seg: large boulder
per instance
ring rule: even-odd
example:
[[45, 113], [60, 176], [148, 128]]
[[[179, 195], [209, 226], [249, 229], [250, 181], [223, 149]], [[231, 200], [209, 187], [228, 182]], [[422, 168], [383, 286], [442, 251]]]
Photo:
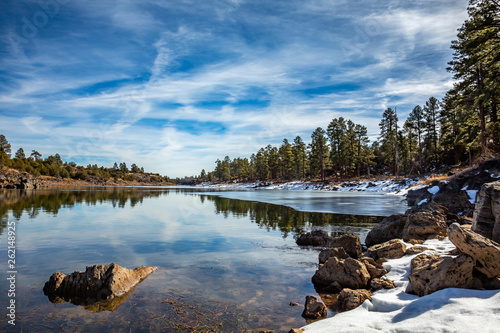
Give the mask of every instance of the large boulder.
[[432, 198], [433, 194], [427, 190], [431, 187], [427, 186], [418, 189], [410, 190], [408, 192], [406, 198], [408, 206], [413, 206], [417, 204], [418, 204], [424, 200], [429, 200]]
[[114, 263], [106, 265], [96, 265], [87, 267], [85, 272], [76, 271], [68, 275], [58, 272], [54, 273], [45, 284], [43, 290], [50, 300], [54, 302], [68, 301], [74, 304], [78, 304], [87, 306], [95, 303], [110, 302], [115, 299], [125, 295], [129, 292], [139, 283], [146, 278], [158, 268], [156, 267], [138, 267], [133, 270], [122, 267]]
[[312, 282], [318, 289], [323, 290], [334, 284], [339, 285], [343, 288], [360, 289], [365, 288], [371, 277], [366, 267], [362, 262], [352, 258], [341, 259], [336, 257], [332, 257], [327, 260], [325, 264], [320, 265], [312, 278]]
[[465, 212], [467, 214], [473, 211], [474, 205], [470, 201], [469, 197], [466, 191], [459, 189], [452, 189], [445, 187], [433, 196], [432, 200], [438, 204], [443, 206], [447, 208], [451, 213], [456, 214]]
[[338, 297], [337, 303], [338, 309], [340, 312], [352, 310], [356, 308], [362, 304], [367, 299], [371, 301], [371, 297], [372, 293], [368, 290], [362, 289], [353, 290], [348, 288], [344, 288], [340, 293]]
[[380, 258], [391, 259], [396, 259], [400, 258], [404, 256], [406, 251], [406, 246], [398, 239], [394, 239], [389, 241], [379, 244], [374, 245], [369, 248], [368, 249], [365, 255], [370, 257], [375, 260], [379, 260]]
[[413, 239], [422, 240], [437, 238], [440, 236], [445, 237], [447, 232], [446, 216], [438, 211], [422, 210], [409, 214], [403, 232], [403, 239], [407, 240]]
[[441, 257], [437, 255], [432, 255], [422, 254], [412, 259], [409, 278], [413, 292], [419, 296], [424, 296], [446, 288], [471, 288], [473, 284], [473, 276], [472, 274], [474, 266], [472, 258], [463, 255], [455, 257]]
[[318, 257], [319, 261], [319, 264], [324, 264], [328, 259], [332, 257], [336, 257], [342, 259], [350, 258], [349, 257], [344, 248], [340, 247], [341, 248], [330, 248], [324, 249], [320, 252]]
[[313, 230], [313, 231], [303, 234], [298, 237], [296, 241], [296, 244], [300, 246], [310, 246], [325, 247], [327, 244], [332, 238], [325, 231], [321, 230]]
[[373, 229], [368, 233], [364, 243], [369, 247], [373, 245], [382, 243], [396, 238], [402, 238], [403, 230], [408, 218], [407, 214], [398, 214], [396, 215], [392, 215], [383, 219], [382, 221], [375, 225]]
[[360, 240], [358, 236], [352, 233], [348, 233], [331, 239], [327, 242], [326, 246], [330, 248], [343, 248], [348, 255], [353, 258], [358, 258], [362, 252], [362, 248]]
[[474, 259], [475, 268], [489, 278], [500, 276], [500, 244], [497, 243], [478, 234], [473, 231], [462, 228], [457, 224], [453, 224], [448, 228], [449, 238], [461, 253], [468, 255]]
[[305, 306], [303, 311], [302, 316], [303, 317], [307, 319], [318, 319], [323, 318], [327, 316], [327, 309], [325, 305], [314, 296], [306, 296]]
[[500, 243], [500, 180], [489, 184], [484, 184], [478, 194], [475, 210], [473, 216], [472, 230], [485, 237]]

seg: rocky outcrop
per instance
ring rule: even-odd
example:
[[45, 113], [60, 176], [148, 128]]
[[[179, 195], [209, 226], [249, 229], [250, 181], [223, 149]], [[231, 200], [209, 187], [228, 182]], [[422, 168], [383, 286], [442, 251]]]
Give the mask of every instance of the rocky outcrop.
[[43, 290], [52, 302], [68, 301], [74, 304], [90, 306], [98, 302], [102, 308], [106, 309], [106, 304], [125, 295], [129, 292], [139, 283], [146, 278], [158, 268], [156, 266], [146, 267], [142, 266], [132, 270], [120, 266], [113, 263], [106, 265], [96, 265], [87, 267], [85, 272], [76, 271], [68, 275], [58, 272], [54, 273], [45, 284]]
[[296, 241], [296, 244], [300, 246], [310, 246], [325, 247], [330, 240], [332, 240], [332, 236], [331, 238], [325, 231], [321, 230], [313, 230], [313, 231], [303, 234], [298, 237]]
[[338, 310], [342, 312], [351, 310], [356, 308], [362, 304], [367, 299], [371, 301], [371, 297], [372, 293], [368, 290], [362, 289], [353, 290], [348, 288], [344, 288], [340, 293], [338, 297], [337, 304]]
[[320, 252], [318, 257], [319, 261], [319, 264], [324, 264], [328, 259], [332, 257], [336, 257], [341, 259], [345, 259], [350, 257], [349, 256], [344, 249], [345, 248], [339, 247], [341, 248], [329, 248], [325, 249]]
[[326, 246], [330, 248], [343, 248], [348, 255], [353, 258], [358, 258], [362, 252], [362, 248], [360, 240], [358, 236], [354, 234], [348, 233], [331, 239], [327, 242]]
[[316, 288], [322, 290], [331, 286], [332, 284], [339, 285], [343, 288], [360, 289], [365, 288], [371, 277], [365, 265], [361, 262], [352, 258], [340, 259], [336, 257], [332, 257], [327, 260], [325, 264], [321, 264], [312, 278], [312, 281]]
[[394, 281], [391, 280], [386, 278], [376, 278], [371, 280], [370, 285], [372, 292], [382, 289], [394, 289], [396, 286], [394, 282]]
[[34, 189], [42, 187], [42, 183], [39, 179], [28, 173], [24, 172], [19, 172], [15, 170], [6, 169], [2, 169], [0, 172], [0, 188], [15, 189]]
[[472, 230], [485, 237], [500, 243], [500, 180], [492, 183], [486, 184], [482, 187], [478, 194], [475, 211], [474, 210], [473, 219]]
[[500, 276], [500, 244], [497, 243], [478, 234], [473, 231], [462, 228], [457, 224], [452, 224], [449, 228], [449, 238], [460, 252], [471, 257], [474, 261], [475, 269], [484, 274], [488, 278], [492, 278]]
[[302, 312], [302, 317], [303, 317], [307, 319], [316, 319], [325, 318], [327, 314], [327, 309], [325, 305], [314, 296], [306, 296], [306, 299], [303, 314]]
[[375, 260], [379, 260], [380, 258], [391, 259], [396, 259], [400, 258], [404, 256], [406, 251], [406, 246], [398, 239], [395, 239], [379, 244], [371, 246], [367, 251], [365, 255], [370, 257]]
[[445, 237], [447, 231], [446, 216], [438, 211], [422, 210], [409, 214], [402, 235], [404, 240], [417, 239], [423, 240], [441, 237]]
[[411, 287], [406, 292], [412, 291], [419, 296], [424, 296], [445, 288], [470, 288], [473, 284], [473, 270], [474, 266], [472, 258], [463, 255], [455, 257], [441, 257], [437, 255], [432, 255], [422, 254], [412, 259], [409, 277]]
[[374, 227], [368, 234], [365, 240], [365, 244], [369, 247], [378, 244], [397, 238], [402, 238], [404, 227], [407, 221], [407, 214], [397, 214], [384, 218], [381, 222], [377, 223]]

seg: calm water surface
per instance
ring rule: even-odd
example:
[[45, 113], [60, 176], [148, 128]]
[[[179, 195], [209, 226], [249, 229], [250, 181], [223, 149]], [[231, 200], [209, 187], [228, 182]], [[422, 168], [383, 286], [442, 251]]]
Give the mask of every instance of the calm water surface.
[[[247, 201], [257, 199], [246, 193], [210, 193], [206, 190], [170, 188], [101, 188], [82, 187], [76, 188], [25, 191], [11, 190], [0, 192], [0, 253], [4, 253], [1, 268], [2, 276], [7, 274], [7, 221], [16, 221], [16, 261], [18, 274], [16, 284], [16, 328], [10, 327], [2, 314], [1, 330], [20, 332], [47, 332], [59, 330], [74, 332], [146, 332], [205, 331], [240, 332], [248, 330], [272, 329], [278, 332], [305, 325], [305, 320], [301, 318], [302, 306], [292, 307], [288, 304], [293, 301], [302, 305], [306, 295], [317, 295], [311, 282], [317, 262], [317, 250], [297, 247], [294, 242], [296, 236], [313, 228], [321, 228], [330, 233], [354, 232], [364, 240], [367, 232], [381, 217], [355, 215], [352, 208], [349, 215], [301, 212], [286, 206], [268, 203], [274, 199], [276, 203], [295, 205], [312, 201], [330, 205], [337, 200], [340, 206], [365, 207], [374, 204], [372, 196], [354, 195], [328, 197], [280, 190], [281, 194], [266, 192], [265, 202]], [[131, 269], [141, 265], [157, 266], [158, 270], [141, 283], [125, 298], [104, 308], [78, 306], [70, 303], [52, 304], [42, 292], [43, 285], [55, 271], [67, 274], [94, 264], [107, 264], [112, 262]], [[2, 278], [0, 284], [2, 291], [0, 298], [3, 310], [8, 303], [6, 278]], [[392, 208], [382, 213], [378, 204], [376, 215], [390, 215], [396, 204], [385, 205]], [[228, 195], [248, 200], [231, 199]]]

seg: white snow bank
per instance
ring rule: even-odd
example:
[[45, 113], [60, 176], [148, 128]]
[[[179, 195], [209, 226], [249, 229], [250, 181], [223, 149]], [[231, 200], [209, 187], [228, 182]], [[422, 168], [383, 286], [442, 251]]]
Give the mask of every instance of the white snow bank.
[[338, 185], [327, 185], [312, 183], [305, 181], [294, 181], [283, 183], [270, 183], [254, 182], [237, 184], [239, 183], [229, 183], [215, 184], [205, 183], [196, 186], [237, 189], [248, 189], [253, 188], [261, 190], [270, 189], [297, 190], [310, 190], [352, 192], [367, 192], [391, 194], [406, 195], [409, 189], [420, 181], [419, 179], [405, 179], [404, 181], [400, 181], [393, 179], [385, 179], [381, 180], [361, 181], [355, 181]]
[[430, 200], [428, 199], [424, 199], [422, 200], [416, 205], [421, 206], [423, 204], [428, 202]]
[[472, 204], [475, 204], [476, 197], [478, 190], [466, 190], [467, 194], [468, 194], [469, 200]]
[[[411, 255], [399, 259], [389, 260], [383, 266], [391, 271], [385, 276], [395, 281], [397, 288], [390, 290], [381, 290], [374, 293], [371, 301], [365, 301], [363, 305], [354, 310], [337, 314], [330, 318], [302, 327], [307, 332], [323, 333], [330, 332], [462, 332], [500, 332], [500, 290], [485, 291], [451, 288], [445, 289], [423, 297], [412, 295], [405, 293], [408, 283], [408, 277], [411, 259], [418, 255]], [[445, 255], [456, 247], [446, 238], [444, 241], [430, 240], [423, 244], [430, 249], [423, 253]], [[405, 244], [410, 248], [410, 244]]]

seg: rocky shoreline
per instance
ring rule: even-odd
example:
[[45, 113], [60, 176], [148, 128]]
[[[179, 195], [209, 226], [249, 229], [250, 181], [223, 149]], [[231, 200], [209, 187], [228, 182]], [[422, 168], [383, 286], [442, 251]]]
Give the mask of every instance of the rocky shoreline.
[[[382, 265], [389, 259], [397, 259], [412, 255], [409, 273], [406, 284], [406, 293], [422, 297], [447, 288], [456, 288], [480, 290], [500, 290], [500, 234], [500, 181], [496, 180], [500, 166], [499, 159], [496, 158], [447, 179], [408, 193], [408, 202], [411, 207], [403, 214], [389, 216], [375, 226], [366, 237], [364, 250], [362, 253], [360, 239], [352, 233], [333, 238], [323, 231], [317, 230], [300, 236], [297, 240], [298, 245], [324, 248], [319, 254], [319, 265], [312, 281], [323, 302], [314, 297], [307, 296], [303, 317], [309, 319], [321, 319], [326, 317], [326, 306], [337, 312], [353, 310], [371, 298], [376, 290], [396, 288], [395, 282], [384, 277], [390, 270]], [[429, 240], [450, 241], [455, 248], [451, 251], [438, 255], [422, 244]], [[472, 205], [470, 197], [470, 193], [477, 194]], [[307, 326], [302, 329], [295, 329], [294, 332], [308, 330]]]
[[61, 186], [165, 186], [174, 185], [173, 183], [167, 182], [151, 182], [145, 177], [139, 181], [129, 181], [121, 179], [117, 179], [103, 180], [96, 177], [90, 177], [86, 180], [82, 180], [47, 176], [42, 176], [36, 177], [28, 173], [19, 171], [12, 169], [0, 169], [0, 189], [34, 189], [47, 188]]

